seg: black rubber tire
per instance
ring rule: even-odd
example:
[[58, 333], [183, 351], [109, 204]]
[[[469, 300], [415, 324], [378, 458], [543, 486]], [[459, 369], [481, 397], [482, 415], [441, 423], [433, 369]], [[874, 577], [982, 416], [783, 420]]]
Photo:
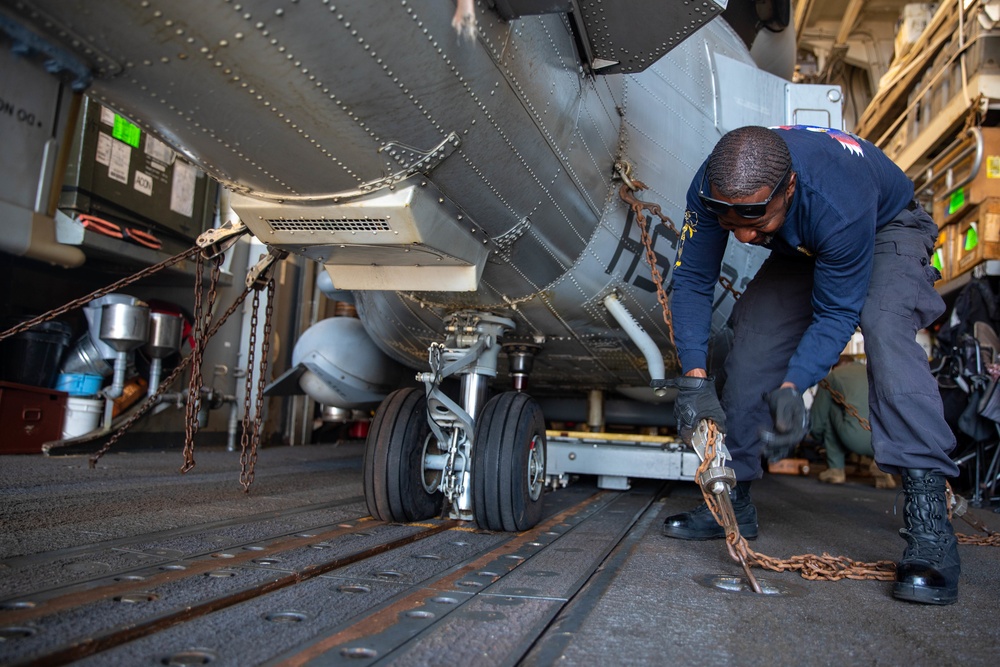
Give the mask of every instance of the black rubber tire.
[[472, 482], [473, 510], [476, 522], [483, 529], [496, 531], [517, 532], [532, 528], [541, 520], [545, 477], [546, 446], [544, 418], [539, 404], [528, 395], [512, 391], [500, 394], [489, 400], [482, 408], [476, 427], [472, 458]]
[[372, 421], [366, 443], [363, 467], [363, 483], [368, 510], [375, 519], [390, 522], [409, 522], [427, 519], [440, 514], [444, 495], [439, 492], [429, 493], [425, 490], [424, 481], [423, 457], [425, 444], [432, 436], [427, 421], [426, 398], [423, 390], [418, 388], [406, 388], [392, 392], [381, 403]]

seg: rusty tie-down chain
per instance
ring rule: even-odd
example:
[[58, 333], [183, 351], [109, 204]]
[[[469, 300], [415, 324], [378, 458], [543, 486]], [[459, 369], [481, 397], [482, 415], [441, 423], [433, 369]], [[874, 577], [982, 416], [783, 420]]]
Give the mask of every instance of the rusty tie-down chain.
[[721, 286], [728, 292], [733, 295], [734, 299], [737, 300], [742, 296], [742, 293], [736, 289], [734, 284], [728, 277], [724, 276], [720, 276], [718, 281]]
[[[165, 391], [188, 366], [192, 367], [186, 402], [184, 461], [181, 471], [186, 473], [195, 466], [193, 437], [198, 431], [197, 416], [201, 406], [202, 362], [206, 344], [244, 302], [250, 291], [254, 291], [250, 352], [248, 361], [247, 388], [244, 416], [243, 452], [241, 456], [241, 484], [246, 492], [252, 483], [262, 422], [263, 393], [266, 383], [275, 286], [274, 279], [266, 277], [268, 263], [264, 265], [260, 277], [246, 288], [216, 322], [212, 321], [224, 257], [222, 251], [208, 258], [213, 263], [209, 287], [207, 304], [203, 304], [203, 281], [205, 249], [198, 244], [180, 253], [147, 268], [0, 333], [0, 341], [78, 308], [196, 255], [193, 335], [195, 343], [191, 350], [161, 382], [156, 391], [150, 395], [89, 460], [89, 467], [93, 468], [135, 422], [156, 405]], [[267, 288], [267, 300], [256, 396], [253, 411], [251, 407], [253, 357], [256, 347], [257, 312], [259, 307], [259, 294], [262, 287]], [[256, 415], [251, 425], [247, 417], [252, 411]], [[278, 254], [270, 259], [281, 259], [284, 255]]]
[[[265, 269], [264, 276], [253, 281], [248, 280], [246, 288], [222, 316], [212, 322], [212, 312], [216, 299], [216, 291], [219, 275], [219, 263], [214, 268], [210, 287], [207, 312], [196, 320], [204, 325], [200, 328], [200, 338], [190, 352], [161, 383], [161, 385], [119, 429], [105, 445], [90, 460], [90, 467], [95, 467], [97, 462], [133, 424], [153, 406], [165, 389], [190, 364], [194, 376], [194, 365], [199, 362], [207, 343], [245, 301], [250, 292], [254, 292], [252, 305], [250, 339], [243, 427], [240, 482], [246, 493], [252, 485], [263, 416], [262, 406], [267, 377], [270, 337], [272, 328], [275, 281], [273, 277], [268, 277]], [[259, 302], [261, 289], [267, 289], [267, 299], [256, 390], [254, 394], [252, 381], [256, 348]], [[194, 467], [193, 445], [190, 440], [185, 445], [185, 464], [181, 471], [186, 472]], [[196, 277], [195, 311], [201, 312], [201, 281]], [[189, 383], [188, 405], [192, 404], [191, 387], [198, 386], [198, 398], [200, 402], [200, 379], [195, 386]], [[197, 430], [196, 423], [194, 428], [188, 431], [193, 435]], [[254, 417], [251, 423], [249, 416], [252, 412]], [[190, 429], [192, 425], [190, 421], [185, 425]], [[192, 414], [197, 419], [197, 409]]]
[[82, 297], [73, 300], [59, 307], [18, 325], [0, 334], [0, 341], [29, 329], [41, 323], [46, 322], [75, 309], [81, 308], [93, 300], [107, 295], [123, 288], [139, 280], [187, 259], [201, 250], [200, 246], [194, 246], [189, 249], [109, 285]]
[[192, 397], [192, 388], [196, 382], [200, 385], [202, 356], [199, 352], [204, 336], [203, 326], [204, 322], [202, 310], [203, 290], [204, 256], [200, 253], [196, 260], [195, 281], [194, 285], [192, 335], [193, 344], [190, 356], [192, 369], [189, 378], [185, 408], [185, 439], [183, 447], [184, 462], [180, 471], [185, 472], [194, 467], [193, 450], [193, 440], [197, 427], [197, 405], [200, 398], [200, 387], [197, 391], [196, 395]]
[[[724, 464], [731, 457], [723, 442], [723, 437], [712, 420], [705, 419], [700, 421], [689, 443], [701, 460], [694, 477], [701, 488], [706, 505], [716, 521], [724, 530], [728, 544], [737, 543], [740, 539], [739, 526], [732, 503], [730, 493], [737, 483], [734, 471]], [[731, 547], [727, 547], [732, 558], [740, 563], [752, 590], [757, 593], [764, 593], [750, 569], [750, 565], [745, 556], [734, 551]]]
[[[137, 420], [143, 416], [151, 408], [157, 404], [160, 396], [165, 390], [192, 362], [195, 352], [194, 347], [162, 381], [154, 394], [147, 397], [138, 409], [119, 428], [103, 447], [89, 458], [89, 467], [94, 468], [99, 460]], [[209, 339], [220, 329], [235, 311], [245, 300], [249, 293], [249, 288], [239, 295], [233, 303], [213, 325], [206, 335]]]
[[642, 201], [637, 198], [634, 193], [648, 188], [645, 184], [637, 180], [630, 180], [622, 185], [619, 192], [620, 198], [628, 204], [634, 213], [639, 228], [647, 262], [649, 264], [654, 283], [657, 287], [657, 298], [662, 308], [664, 322], [668, 329], [671, 342], [674, 337], [672, 320], [667, 296], [665, 290], [661, 287], [663, 281], [657, 263], [646, 218], [642, 210], [648, 210], [650, 214], [655, 215], [675, 234], [679, 234], [670, 218], [663, 214], [659, 205]]
[[[895, 580], [895, 563], [891, 561], [880, 561], [868, 563], [826, 553], [820, 556], [809, 554], [779, 559], [757, 553], [750, 548], [747, 540], [740, 535], [735, 520], [727, 521], [720, 511], [718, 499], [703, 487], [702, 492], [706, 503], [718, 523], [726, 529], [726, 542], [731, 558], [742, 564], [756, 592], [761, 592], [746, 565], [779, 572], [796, 571], [804, 578], [811, 580], [827, 580], [856, 579], [890, 581]], [[718, 431], [714, 422], [710, 421], [704, 460], [697, 474], [714, 458]]]
[[142, 279], [196, 255], [195, 292], [195, 345], [192, 350], [161, 383], [156, 392], [146, 398], [141, 406], [89, 460], [89, 467], [93, 468], [99, 460], [120, 438], [130, 427], [154, 405], [165, 390], [188, 365], [194, 364], [198, 369], [198, 379], [190, 384], [198, 386], [195, 401], [190, 400], [191, 389], [189, 385], [188, 415], [186, 421], [185, 464], [181, 471], [185, 472], [194, 467], [192, 437], [197, 428], [197, 410], [200, 403], [201, 363], [205, 340], [210, 339], [246, 298], [249, 288], [241, 294], [220, 319], [211, 325], [211, 311], [214, 306], [223, 258], [221, 254], [215, 256], [209, 293], [209, 307], [206, 316], [201, 318], [202, 302], [203, 247], [196, 245], [180, 253], [88, 294], [22, 323], [0, 334], [0, 341], [78, 308], [82, 308], [92, 301], [122, 289]]
[[646, 260], [650, 268], [654, 284], [657, 289], [657, 300], [661, 306], [663, 319], [667, 327], [671, 346], [672, 366], [680, 369], [680, 363], [673, 345], [674, 333], [671, 312], [662, 277], [659, 270], [647, 221], [643, 211], [648, 210], [651, 215], [656, 215], [665, 226], [680, 239], [680, 234], [671, 219], [662, 212], [662, 208], [658, 204], [644, 202], [636, 197], [634, 193], [649, 188], [641, 181], [629, 178], [630, 170], [628, 166], [615, 165], [624, 182], [619, 191], [620, 198], [629, 205], [635, 216], [640, 232], [641, 241], [644, 247]]
[[[946, 482], [949, 512], [949, 520], [955, 507], [960, 508], [960, 512], [955, 510], [954, 515], [960, 518], [974, 528], [984, 533], [983, 535], [969, 535], [955, 532], [958, 543], [985, 546], [1000, 546], [1000, 533], [992, 531], [980, 521], [968, 512], [968, 504], [965, 499], [954, 494], [949, 483]], [[818, 385], [829, 391], [833, 400], [844, 408], [845, 412], [854, 417], [865, 430], [871, 431], [870, 421], [861, 417], [856, 408], [846, 400], [846, 396], [832, 387], [825, 378]]]
[[870, 432], [871, 428], [869, 420], [860, 415], [855, 406], [848, 402], [845, 395], [833, 388], [827, 379], [823, 379], [818, 384], [818, 386], [828, 391], [835, 402], [843, 407], [845, 412], [857, 420], [863, 429]]
[[[264, 327], [259, 364], [256, 395], [252, 392], [253, 386], [254, 365], [257, 342], [258, 315], [260, 298], [260, 289], [254, 288], [254, 296], [252, 302], [249, 343], [248, 347], [244, 407], [241, 442], [241, 468], [240, 483], [247, 494], [254, 478], [254, 472], [261, 431], [263, 400], [269, 356], [269, 346], [273, 309], [273, 300], [275, 289], [275, 278], [270, 278], [266, 284], [267, 294], [266, 298]], [[251, 413], [254, 419], [251, 424]]]
[[983, 546], [1000, 546], [1000, 533], [992, 531], [974, 516], [968, 512], [968, 503], [966, 499], [953, 493], [950, 483], [946, 483], [946, 499], [949, 520], [955, 517], [961, 518], [973, 527], [986, 534], [980, 535], [968, 535], [956, 533], [956, 538], [959, 543]]
[[[647, 223], [647, 219], [643, 212], [645, 210], [659, 218], [664, 225], [680, 239], [681, 233], [670, 218], [662, 213], [662, 208], [659, 204], [645, 202], [637, 198], [635, 193], [649, 188], [641, 180], [631, 178], [631, 170], [627, 163], [618, 163], [616, 168], [623, 181], [619, 191], [619, 196], [630, 208], [635, 216], [646, 258], [657, 293], [657, 299], [662, 308], [663, 318], [668, 330], [672, 346], [674, 338], [672, 318], [667, 295], [663, 285], [663, 279], [659, 269]], [[720, 275], [718, 283], [737, 300], [742, 296], [728, 277]]]
[[194, 343], [192, 354], [191, 370], [185, 408], [185, 440], [183, 448], [184, 461], [181, 470], [182, 474], [188, 472], [195, 466], [194, 453], [194, 437], [198, 430], [198, 416], [201, 405], [201, 392], [203, 381], [202, 363], [205, 349], [211, 336], [206, 333], [210, 328], [224, 256], [219, 254], [211, 258], [212, 268], [209, 286], [207, 307], [203, 307], [203, 257], [201, 253], [197, 260], [194, 293], [194, 327], [193, 331]]

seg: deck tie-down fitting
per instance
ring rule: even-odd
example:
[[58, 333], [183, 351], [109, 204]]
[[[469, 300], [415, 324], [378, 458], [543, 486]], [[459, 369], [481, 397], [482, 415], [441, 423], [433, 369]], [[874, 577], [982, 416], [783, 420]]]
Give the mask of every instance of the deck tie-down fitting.
[[739, 527], [732, 504], [730, 492], [736, 485], [735, 471], [724, 463], [732, 458], [724, 442], [724, 434], [716, 430], [715, 423], [702, 418], [691, 438], [691, 445], [701, 461], [696, 474], [696, 479], [702, 490], [709, 508], [719, 523], [725, 530], [727, 547], [732, 558], [741, 564], [752, 590], [763, 595], [763, 591], [752, 572], [741, 550], [734, 549], [733, 545], [740, 541]]

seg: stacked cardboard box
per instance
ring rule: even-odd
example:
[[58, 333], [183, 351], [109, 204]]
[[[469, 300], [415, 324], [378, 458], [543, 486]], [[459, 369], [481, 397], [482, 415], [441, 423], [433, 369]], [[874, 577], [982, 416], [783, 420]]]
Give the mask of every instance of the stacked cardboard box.
[[970, 210], [958, 221], [948, 224], [951, 268], [948, 279], [952, 279], [970, 271], [978, 265], [988, 260], [1000, 259], [1000, 197], [989, 197]]
[[[1000, 197], [1000, 127], [985, 127], [980, 129], [983, 139], [983, 156], [978, 171], [970, 182], [959, 187], [949, 186], [945, 180], [938, 181], [934, 194], [933, 217], [940, 228], [963, 219], [973, 209], [992, 197]], [[952, 168], [953, 176], [951, 182], [961, 181], [973, 169], [974, 153], [970, 153]]]

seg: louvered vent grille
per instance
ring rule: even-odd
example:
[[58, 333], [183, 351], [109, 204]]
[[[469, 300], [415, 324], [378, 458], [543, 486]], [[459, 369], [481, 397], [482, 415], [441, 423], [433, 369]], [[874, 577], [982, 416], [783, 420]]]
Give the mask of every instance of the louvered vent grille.
[[326, 219], [268, 219], [268, 223], [274, 231], [305, 232], [368, 232], [391, 231], [386, 218], [348, 218]]

